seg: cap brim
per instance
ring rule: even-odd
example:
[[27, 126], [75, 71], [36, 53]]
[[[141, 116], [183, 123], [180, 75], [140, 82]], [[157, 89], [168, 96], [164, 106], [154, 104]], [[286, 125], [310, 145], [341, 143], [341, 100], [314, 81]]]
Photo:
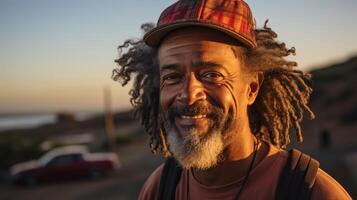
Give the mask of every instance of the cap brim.
[[249, 48], [253, 48], [257, 46], [256, 43], [237, 33], [221, 25], [217, 25], [209, 22], [195, 21], [188, 21], [186, 20], [182, 22], [178, 21], [177, 21], [173, 23], [162, 25], [153, 29], [144, 35], [144, 42], [148, 45], [153, 47], [157, 47], [160, 43], [163, 38], [170, 32], [177, 29], [186, 27], [195, 26], [199, 26], [206, 27], [221, 31], [236, 39], [244, 45]]

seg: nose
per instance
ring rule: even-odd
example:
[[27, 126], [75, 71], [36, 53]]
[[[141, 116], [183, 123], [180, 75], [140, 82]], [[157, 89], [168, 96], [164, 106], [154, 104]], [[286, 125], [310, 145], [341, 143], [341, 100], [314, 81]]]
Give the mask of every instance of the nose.
[[184, 81], [183, 80], [183, 85], [181, 90], [177, 97], [177, 99], [180, 103], [188, 105], [191, 105], [198, 101], [207, 99], [206, 98], [206, 96], [202, 83], [196, 77], [194, 73], [193, 72], [186, 76], [186, 77]]

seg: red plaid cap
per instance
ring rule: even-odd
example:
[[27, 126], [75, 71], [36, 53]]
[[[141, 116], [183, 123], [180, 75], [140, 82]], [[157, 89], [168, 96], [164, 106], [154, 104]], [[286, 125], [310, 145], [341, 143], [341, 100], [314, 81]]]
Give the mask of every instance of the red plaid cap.
[[247, 3], [242, 0], [180, 0], [175, 3], [164, 10], [161, 14], [156, 27], [144, 35], [144, 40], [147, 45], [152, 46], [157, 46], [166, 34], [173, 30], [184, 27], [191, 26], [202, 26], [212, 28], [223, 32], [235, 38], [248, 47], [252, 48], [257, 46], [254, 31], [254, 21], [252, 13]]

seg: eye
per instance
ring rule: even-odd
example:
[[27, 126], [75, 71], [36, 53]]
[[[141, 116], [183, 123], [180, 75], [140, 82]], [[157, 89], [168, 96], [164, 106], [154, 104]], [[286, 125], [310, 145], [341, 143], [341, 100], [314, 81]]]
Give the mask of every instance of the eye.
[[171, 74], [164, 75], [162, 79], [164, 84], [174, 84], [180, 81], [182, 77], [180, 74], [174, 73], [169, 73]]
[[217, 72], [205, 72], [207, 73], [203, 73], [201, 76], [201, 79], [205, 81], [212, 82], [219, 82], [223, 80], [224, 78], [224, 77], [221, 73]]

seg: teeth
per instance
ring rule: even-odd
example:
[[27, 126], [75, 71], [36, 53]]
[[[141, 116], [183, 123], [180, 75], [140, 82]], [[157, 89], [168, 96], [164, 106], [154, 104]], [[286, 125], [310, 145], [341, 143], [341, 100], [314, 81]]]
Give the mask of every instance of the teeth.
[[205, 115], [199, 115], [191, 116], [181, 115], [181, 118], [184, 119], [195, 119], [204, 118], [207, 116]]

